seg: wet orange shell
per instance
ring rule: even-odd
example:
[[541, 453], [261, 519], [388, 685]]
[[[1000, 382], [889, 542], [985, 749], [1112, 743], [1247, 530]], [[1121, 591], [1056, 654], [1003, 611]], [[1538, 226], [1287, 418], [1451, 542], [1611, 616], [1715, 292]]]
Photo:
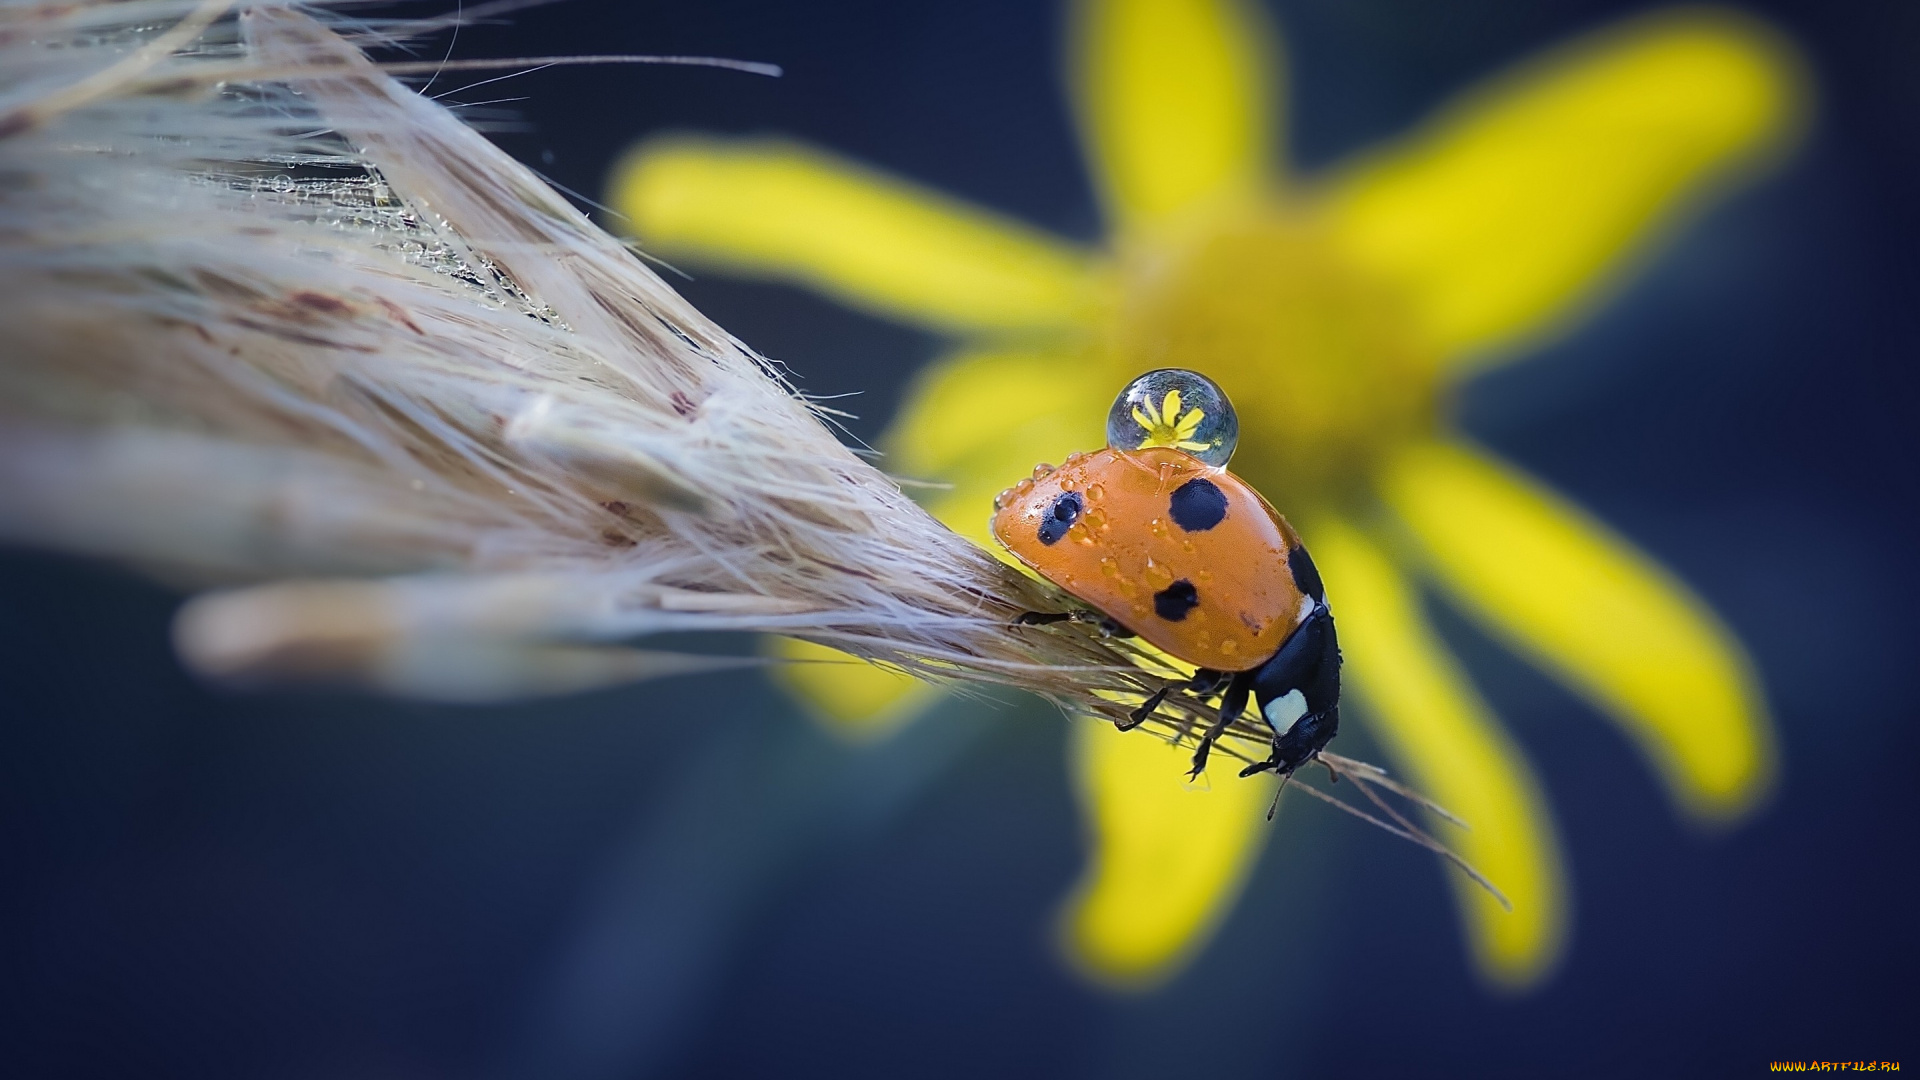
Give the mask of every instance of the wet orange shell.
[[[1249, 670], [1269, 659], [1311, 609], [1288, 568], [1288, 554], [1300, 542], [1291, 528], [1252, 487], [1226, 470], [1210, 467], [1181, 450], [1153, 448], [1126, 452], [1110, 449], [1074, 457], [1004, 493], [992, 522], [993, 535], [1024, 564], [1161, 649], [1196, 666], [1225, 671]], [[1069, 526], [1054, 512], [1066, 493], [1077, 493], [1079, 507]], [[1205, 483], [1188, 489], [1181, 513], [1175, 513], [1174, 494], [1195, 479]], [[1196, 519], [1190, 497], [1198, 490], [1203, 513]], [[1043, 525], [1054, 541], [1043, 541]]]

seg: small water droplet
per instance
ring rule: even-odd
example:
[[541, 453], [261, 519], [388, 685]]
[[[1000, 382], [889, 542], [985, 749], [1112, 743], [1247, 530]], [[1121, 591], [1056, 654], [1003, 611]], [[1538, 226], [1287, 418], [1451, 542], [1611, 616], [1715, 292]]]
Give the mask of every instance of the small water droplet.
[[1095, 483], [1089, 486], [1085, 494], [1090, 501], [1097, 502], [1104, 499], [1106, 493], [1103, 485]]
[[1150, 587], [1157, 591], [1164, 589], [1172, 583], [1173, 577], [1172, 571], [1164, 565], [1149, 561], [1144, 574]]
[[1045, 463], [1040, 463], [1035, 466], [1032, 473], [1032, 479], [1036, 480], [1044, 478], [1052, 473], [1055, 469], [1052, 465]]
[[1111, 557], [1103, 557], [1100, 562], [1102, 573], [1109, 578], [1118, 578], [1120, 572], [1116, 561]]

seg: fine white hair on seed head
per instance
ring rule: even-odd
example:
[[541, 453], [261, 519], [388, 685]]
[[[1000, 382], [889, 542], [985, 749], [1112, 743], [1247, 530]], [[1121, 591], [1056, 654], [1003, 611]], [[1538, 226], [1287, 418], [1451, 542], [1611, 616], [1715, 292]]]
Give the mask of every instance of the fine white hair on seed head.
[[371, 28], [282, 2], [0, 3], [0, 325], [0, 538], [118, 560], [202, 592], [179, 615], [175, 640], [186, 663], [211, 677], [319, 677], [436, 699], [485, 699], [554, 692], [711, 667], [720, 661], [645, 649], [645, 637], [671, 631], [758, 631], [803, 637], [930, 678], [1008, 683], [1114, 719], [1172, 672], [1131, 646], [1080, 625], [1012, 628], [1013, 616], [1069, 603], [935, 522], [880, 471], [850, 452], [769, 364], [688, 305], [633, 253], [440, 105], [403, 85], [361, 53], [406, 28]]

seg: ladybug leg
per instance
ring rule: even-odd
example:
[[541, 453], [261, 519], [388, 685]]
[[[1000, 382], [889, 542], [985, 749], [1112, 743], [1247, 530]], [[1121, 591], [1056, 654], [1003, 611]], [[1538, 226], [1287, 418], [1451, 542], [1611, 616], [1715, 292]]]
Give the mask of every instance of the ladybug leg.
[[1235, 674], [1211, 669], [1200, 668], [1196, 670], [1186, 686], [1189, 691], [1204, 699], [1222, 691], [1233, 678]]
[[1169, 694], [1177, 690], [1185, 690], [1203, 699], [1210, 697], [1219, 690], [1221, 682], [1229, 677], [1226, 673], [1210, 669], [1200, 668], [1183, 684], [1167, 684], [1153, 694], [1140, 706], [1130, 713], [1128, 722], [1117, 726], [1121, 731], [1130, 730], [1143, 722], [1155, 712]]
[[1116, 725], [1118, 730], [1125, 731], [1130, 730], [1142, 723], [1155, 712], [1174, 687], [1167, 685], [1156, 691], [1140, 706], [1131, 712], [1126, 723]]
[[1230, 726], [1244, 710], [1253, 688], [1254, 676], [1253, 672], [1242, 672], [1234, 675], [1226, 688], [1217, 718], [1204, 733], [1194, 754], [1190, 777], [1198, 777], [1204, 770], [1212, 745]]

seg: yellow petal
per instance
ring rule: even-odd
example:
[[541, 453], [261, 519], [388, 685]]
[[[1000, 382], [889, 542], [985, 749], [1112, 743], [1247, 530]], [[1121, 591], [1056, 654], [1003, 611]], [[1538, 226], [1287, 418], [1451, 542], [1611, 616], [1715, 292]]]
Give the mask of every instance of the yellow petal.
[[813, 286], [856, 307], [941, 328], [965, 330], [1055, 329], [1072, 325], [1089, 307], [1095, 287], [1087, 255], [1034, 229], [806, 147], [785, 142], [678, 139], [649, 140], [617, 165], [610, 188], [614, 207], [629, 217], [647, 248], [669, 257]]
[[939, 695], [937, 688], [910, 676], [868, 663], [827, 647], [795, 639], [777, 638], [768, 640], [769, 654], [793, 662], [774, 667], [773, 679], [805, 705], [810, 715], [830, 732], [854, 743], [874, 742], [887, 737], [929, 706]]
[[1275, 124], [1269, 109], [1281, 76], [1278, 45], [1253, 7], [1242, 0], [1080, 0], [1071, 25], [1072, 77], [1081, 132], [1098, 186], [1112, 218], [1123, 228], [1153, 224], [1205, 201], [1252, 192], [1269, 169]]
[[1142, 729], [1121, 733], [1107, 723], [1090, 719], [1074, 723], [1074, 780], [1091, 839], [1091, 860], [1062, 914], [1062, 937], [1069, 959], [1095, 979], [1122, 987], [1143, 989], [1167, 977], [1208, 937], [1239, 894], [1268, 833], [1264, 815], [1274, 784], [1238, 779], [1225, 758], [1197, 784], [1186, 781], [1192, 747], [1174, 747]]
[[[1096, 837], [1093, 864], [1064, 917], [1066, 949], [1082, 968], [1103, 981], [1135, 986], [1168, 972], [1208, 932], [1237, 892], [1253, 855], [1269, 785], [1226, 779], [1222, 796], [1187, 786], [1184, 777], [1191, 751], [1176, 751], [1143, 731], [1122, 735], [1099, 721], [1076, 723], [1080, 785]], [[1069, 452], [1099, 447], [1109, 381], [1071, 354], [1015, 350], [983, 350], [958, 354], [923, 374], [888, 438], [895, 470], [948, 481], [952, 488], [925, 494], [927, 508], [952, 527], [998, 552], [987, 531], [994, 493], [1028, 475], [1037, 461], [1058, 462]], [[989, 403], [1001, 403], [1001, 421], [992, 427], [961, 420]], [[1196, 835], [1192, 844], [1178, 842], [1183, 831]]]
[[[898, 417], [885, 438], [889, 470], [913, 478], [948, 481], [984, 471], [976, 458], [992, 457], [985, 481], [1005, 488], [1030, 474], [1035, 463], [1058, 463], [1068, 452], [1095, 450], [1105, 443], [1102, 430], [1111, 388], [1103, 373], [1068, 349], [1006, 347], [964, 350], [932, 365], [915, 379]], [[1009, 471], [1003, 463], [1027, 459]], [[995, 418], [990, 424], [980, 422], [982, 415]]]
[[1804, 92], [1792, 49], [1766, 29], [1731, 13], [1697, 9], [1642, 18], [1551, 54], [1455, 103], [1411, 139], [1362, 162], [1332, 183], [1330, 208], [1338, 240], [1353, 263], [1399, 285], [1442, 356], [1469, 365], [1552, 329], [1596, 302], [1627, 265], [1685, 210], [1780, 147], [1797, 124]]
[[1516, 987], [1538, 981], [1558, 957], [1563, 941], [1567, 897], [1553, 824], [1539, 785], [1525, 759], [1428, 626], [1413, 591], [1379, 546], [1352, 526], [1334, 519], [1316, 519], [1309, 543], [1325, 581], [1345, 658], [1345, 685], [1365, 706], [1368, 729], [1415, 787], [1470, 824], [1467, 831], [1436, 820], [1431, 830], [1500, 888], [1514, 905], [1509, 913], [1461, 872], [1448, 870], [1480, 971], [1499, 984]]
[[1697, 816], [1719, 820], [1745, 811], [1766, 788], [1774, 765], [1771, 729], [1748, 662], [1736, 640], [1683, 584], [1589, 516], [1518, 473], [1466, 448], [1433, 443], [1401, 453], [1387, 475], [1388, 498], [1427, 550], [1440, 580], [1461, 605], [1518, 649], [1538, 658], [1618, 720], [1656, 767], [1676, 801]]

